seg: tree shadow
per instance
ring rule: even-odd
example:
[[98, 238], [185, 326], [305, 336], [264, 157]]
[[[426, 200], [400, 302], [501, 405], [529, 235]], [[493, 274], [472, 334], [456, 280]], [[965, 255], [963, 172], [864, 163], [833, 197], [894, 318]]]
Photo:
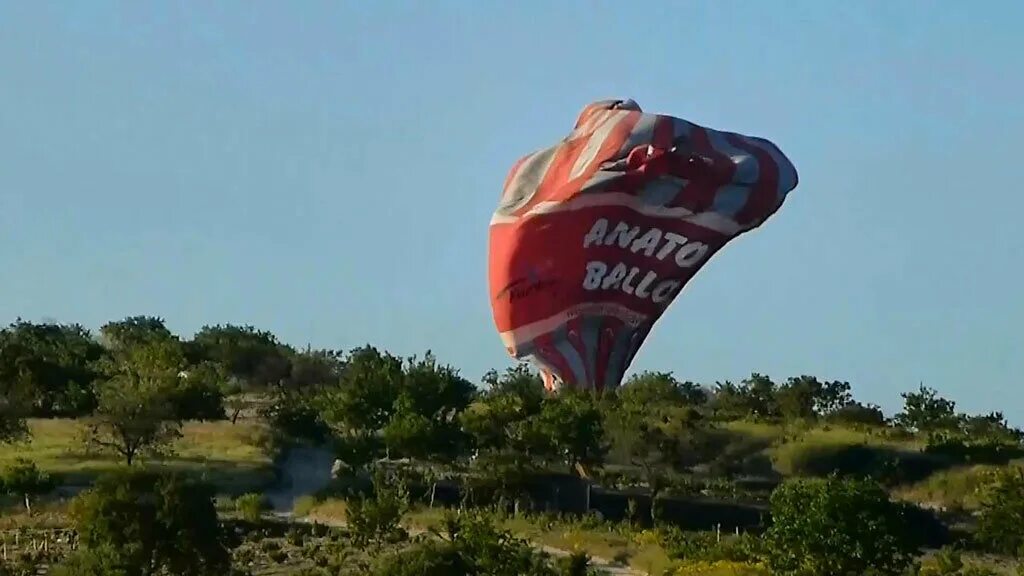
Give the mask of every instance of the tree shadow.
[[708, 432], [709, 452], [713, 457], [701, 466], [708, 474], [729, 477], [742, 476], [760, 478], [772, 481], [779, 481], [782, 477], [774, 468], [767, 450], [772, 444], [773, 438], [763, 437], [726, 429], [718, 428]]
[[[177, 456], [171, 455], [158, 458], [141, 458], [132, 466], [153, 470], [175, 472], [213, 484], [219, 490], [228, 494], [239, 494], [263, 489], [273, 483], [278, 477], [274, 468], [270, 463], [247, 462], [196, 456]], [[61, 463], [70, 468], [53, 473], [60, 485], [59, 491], [74, 493], [85, 487], [92, 485], [99, 476], [129, 467], [121, 457], [108, 453], [80, 453], [63, 454]]]
[[795, 474], [802, 476], [814, 476], [821, 477], [831, 475], [872, 478], [888, 486], [919, 482], [940, 471], [955, 466], [955, 461], [921, 452], [861, 444], [853, 445], [826, 445], [808, 449], [793, 457], [792, 467]]

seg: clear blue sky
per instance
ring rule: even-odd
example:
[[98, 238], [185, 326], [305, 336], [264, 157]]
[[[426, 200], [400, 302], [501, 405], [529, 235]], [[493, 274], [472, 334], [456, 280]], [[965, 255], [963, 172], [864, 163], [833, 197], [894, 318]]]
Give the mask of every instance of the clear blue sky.
[[894, 411], [900, 395], [923, 381], [972, 411], [1003, 409], [1015, 424], [1024, 424], [1024, 245], [1019, 229], [1024, 203], [1020, 182], [1024, 142], [1024, 2], [757, 1], [650, 2], [635, 10], [624, 2], [108, 2], [0, 3], [0, 321], [54, 319], [93, 327], [134, 313], [159, 315], [186, 337], [206, 323], [252, 323], [294, 344], [347, 349], [368, 342], [407, 356], [430, 349], [472, 378], [510, 363], [491, 323], [486, 284], [486, 233], [506, 171], [518, 156], [563, 136], [583, 104], [605, 97], [635, 98], [646, 110], [671, 113], [708, 126], [768, 137], [786, 151], [800, 170], [801, 182], [780, 213], [760, 230], [736, 240], [710, 262], [664, 316], [634, 362], [634, 369], [670, 370], [697, 382], [741, 378], [756, 370], [779, 379], [803, 373], [851, 381], [857, 396]]

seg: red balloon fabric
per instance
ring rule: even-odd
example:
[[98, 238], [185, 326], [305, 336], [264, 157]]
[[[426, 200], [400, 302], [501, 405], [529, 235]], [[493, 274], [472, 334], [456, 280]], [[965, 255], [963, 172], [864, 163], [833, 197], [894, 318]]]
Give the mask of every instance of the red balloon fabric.
[[797, 170], [786, 156], [769, 140], [707, 128], [672, 116], [646, 113], [632, 100], [602, 100], [586, 106], [579, 115], [574, 130], [557, 144], [524, 156], [511, 167], [489, 229], [489, 289], [495, 325], [511, 357], [537, 364], [549, 391], [565, 386], [600, 391], [617, 387], [650, 330], [695, 273], [729, 241], [762, 224], [777, 211], [798, 182]]

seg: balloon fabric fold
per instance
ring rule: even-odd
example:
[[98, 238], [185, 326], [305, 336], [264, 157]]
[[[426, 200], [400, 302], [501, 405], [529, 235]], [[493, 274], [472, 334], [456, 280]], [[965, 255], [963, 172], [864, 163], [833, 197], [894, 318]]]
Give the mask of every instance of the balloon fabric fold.
[[489, 287], [494, 323], [510, 356], [537, 364], [550, 391], [568, 387], [598, 391], [616, 388], [653, 326], [694, 275], [731, 240], [759, 226], [775, 214], [799, 181], [795, 167], [776, 145], [766, 139], [707, 128], [674, 116], [646, 113], [632, 100], [600, 100], [583, 108], [572, 131], [558, 143], [526, 155], [511, 166], [489, 228]]

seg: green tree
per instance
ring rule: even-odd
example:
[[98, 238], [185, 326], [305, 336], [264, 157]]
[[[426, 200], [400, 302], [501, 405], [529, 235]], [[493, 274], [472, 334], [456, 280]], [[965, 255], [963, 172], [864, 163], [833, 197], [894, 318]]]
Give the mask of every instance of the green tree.
[[545, 395], [541, 378], [524, 365], [518, 365], [500, 374], [492, 371], [485, 377], [486, 393], [458, 417], [464, 429], [470, 435], [474, 452], [474, 470], [484, 478], [495, 481], [504, 497], [518, 497], [522, 491], [527, 478], [536, 470], [539, 463], [555, 451], [550, 435], [545, 434], [534, 422], [543, 409]]
[[888, 494], [876, 483], [866, 480], [831, 478], [790, 480], [778, 487], [771, 496], [771, 510], [772, 524], [766, 535], [767, 559], [773, 574], [801, 576], [850, 576], [866, 574], [898, 575], [911, 563], [920, 546], [904, 507], [890, 501]]
[[236, 378], [245, 384], [247, 388], [259, 390], [286, 383], [292, 372], [291, 362], [294, 351], [289, 347], [279, 342], [275, 335], [267, 331], [258, 330], [252, 326], [228, 325], [205, 326], [197, 332], [188, 344], [189, 355], [194, 363], [204, 360], [218, 363], [226, 369], [227, 374]]
[[451, 462], [461, 454], [467, 440], [457, 418], [469, 405], [474, 395], [474, 386], [452, 367], [438, 364], [436, 359], [429, 351], [423, 359], [412, 358], [407, 362], [390, 418], [382, 430], [384, 442], [392, 456], [403, 456], [438, 463]]
[[599, 465], [603, 462], [608, 448], [605, 443], [603, 416], [592, 395], [584, 392], [575, 393], [568, 390], [561, 394], [547, 399], [543, 402], [541, 410], [534, 420], [538, 433], [545, 437], [547, 446], [551, 448], [552, 455], [559, 461], [574, 468], [578, 465], [586, 466]]
[[708, 399], [707, 391], [692, 382], [679, 382], [671, 372], [656, 372], [646, 371], [630, 377], [616, 392], [621, 403], [639, 406], [649, 405], [702, 406]]
[[24, 399], [25, 393], [0, 381], [0, 444], [16, 441], [27, 437], [29, 433], [25, 419], [25, 415], [28, 410], [25, 406], [29, 403]]
[[203, 361], [196, 365], [191, 366], [182, 372], [173, 394], [177, 417], [183, 420], [221, 420], [227, 417], [225, 409], [225, 393], [229, 390], [228, 377], [222, 366], [215, 362]]
[[51, 491], [56, 485], [54, 479], [44, 472], [40, 471], [34, 462], [20, 457], [6, 467], [0, 476], [0, 489], [4, 492], [21, 498], [28, 514], [32, 514], [32, 500]]
[[396, 404], [405, 376], [401, 359], [388, 353], [378, 351], [375, 347], [368, 346], [351, 351], [338, 384], [324, 390], [319, 396], [322, 419], [340, 436], [376, 434], [388, 424], [396, 408]]
[[824, 390], [822, 383], [812, 376], [802, 376], [795, 378], [791, 378], [785, 383], [778, 387], [774, 394], [779, 414], [783, 418], [788, 420], [813, 419], [820, 414], [819, 407]]
[[894, 420], [896, 424], [911, 431], [931, 434], [958, 429], [959, 422], [954, 401], [943, 398], [933, 389], [927, 388], [922, 385], [916, 392], [902, 393], [901, 397], [905, 400], [903, 410], [895, 416]]
[[1010, 555], [1024, 556], [1024, 468], [1013, 466], [995, 473], [990, 482], [981, 490], [981, 503], [978, 515], [978, 524], [975, 537], [978, 542], [991, 551]]
[[293, 390], [306, 391], [315, 391], [325, 387], [333, 385], [339, 381], [344, 370], [345, 364], [343, 353], [332, 350], [316, 350], [308, 349], [292, 355], [290, 363], [290, 371], [285, 386]]
[[883, 426], [886, 422], [886, 418], [883, 412], [879, 406], [872, 404], [862, 404], [853, 400], [850, 403], [827, 414], [827, 421], [836, 423], [851, 425]]
[[21, 391], [25, 407], [34, 415], [45, 417], [79, 416], [88, 412], [94, 407], [95, 399], [91, 385], [96, 376], [92, 366], [103, 355], [103, 349], [81, 325], [37, 324], [18, 320], [0, 332], [0, 386]]
[[769, 377], [758, 373], [754, 373], [743, 381], [744, 390], [750, 414], [756, 418], [771, 418], [779, 416], [779, 412], [776, 398], [777, 386]]
[[621, 403], [609, 409], [605, 424], [615, 455], [618, 459], [627, 461], [640, 469], [651, 494], [651, 521], [657, 522], [659, 497], [667, 486], [669, 474], [689, 471], [694, 465], [708, 461], [713, 458], [712, 426], [697, 409], [689, 406], [653, 405], [637, 405], [629, 403]]
[[962, 429], [962, 434], [976, 443], [1002, 444], [1019, 446], [1024, 440], [1024, 432], [1009, 425], [1004, 415], [1000, 410], [983, 415], [965, 416], [961, 417]]
[[482, 379], [487, 396], [494, 397], [517, 397], [525, 410], [530, 413], [536, 413], [546, 395], [542, 379], [528, 363], [519, 363], [515, 366], [507, 368], [502, 374], [492, 369]]
[[141, 315], [128, 317], [122, 320], [109, 322], [100, 328], [101, 339], [108, 349], [121, 350], [152, 343], [156, 341], [173, 340], [175, 335], [167, 328], [163, 319], [159, 317]]
[[115, 351], [103, 364], [103, 370], [108, 379], [99, 385], [98, 405], [87, 426], [87, 443], [97, 448], [114, 451], [130, 466], [141, 453], [157, 454], [169, 448], [171, 442], [180, 436], [180, 422], [177, 403], [181, 374], [184, 364], [183, 353], [175, 340], [156, 340]]
[[269, 397], [269, 402], [259, 408], [259, 414], [279, 437], [292, 441], [321, 443], [331, 438], [331, 430], [322, 418], [321, 407], [317, 397], [287, 388], [282, 388], [274, 391]]
[[848, 382], [842, 381], [831, 381], [822, 383], [820, 392], [816, 399], [815, 411], [820, 415], [827, 417], [850, 406], [855, 404], [851, 392], [851, 386]]
[[84, 571], [83, 567], [107, 566], [126, 576], [150, 576], [158, 574], [186, 574], [200, 576], [226, 573], [230, 568], [230, 557], [222, 538], [214, 504], [214, 491], [211, 485], [186, 479], [178, 474], [156, 474], [135, 469], [101, 477], [93, 487], [76, 497], [71, 506], [71, 516], [83, 549], [78, 558], [73, 558], [68, 564], [76, 570], [71, 574], [107, 574]]
[[718, 418], [730, 419], [743, 418], [771, 419], [779, 416], [779, 409], [776, 396], [778, 387], [769, 377], [754, 372], [750, 377], [744, 380], [738, 385], [728, 381], [717, 383], [712, 393], [710, 402], [714, 413]]

